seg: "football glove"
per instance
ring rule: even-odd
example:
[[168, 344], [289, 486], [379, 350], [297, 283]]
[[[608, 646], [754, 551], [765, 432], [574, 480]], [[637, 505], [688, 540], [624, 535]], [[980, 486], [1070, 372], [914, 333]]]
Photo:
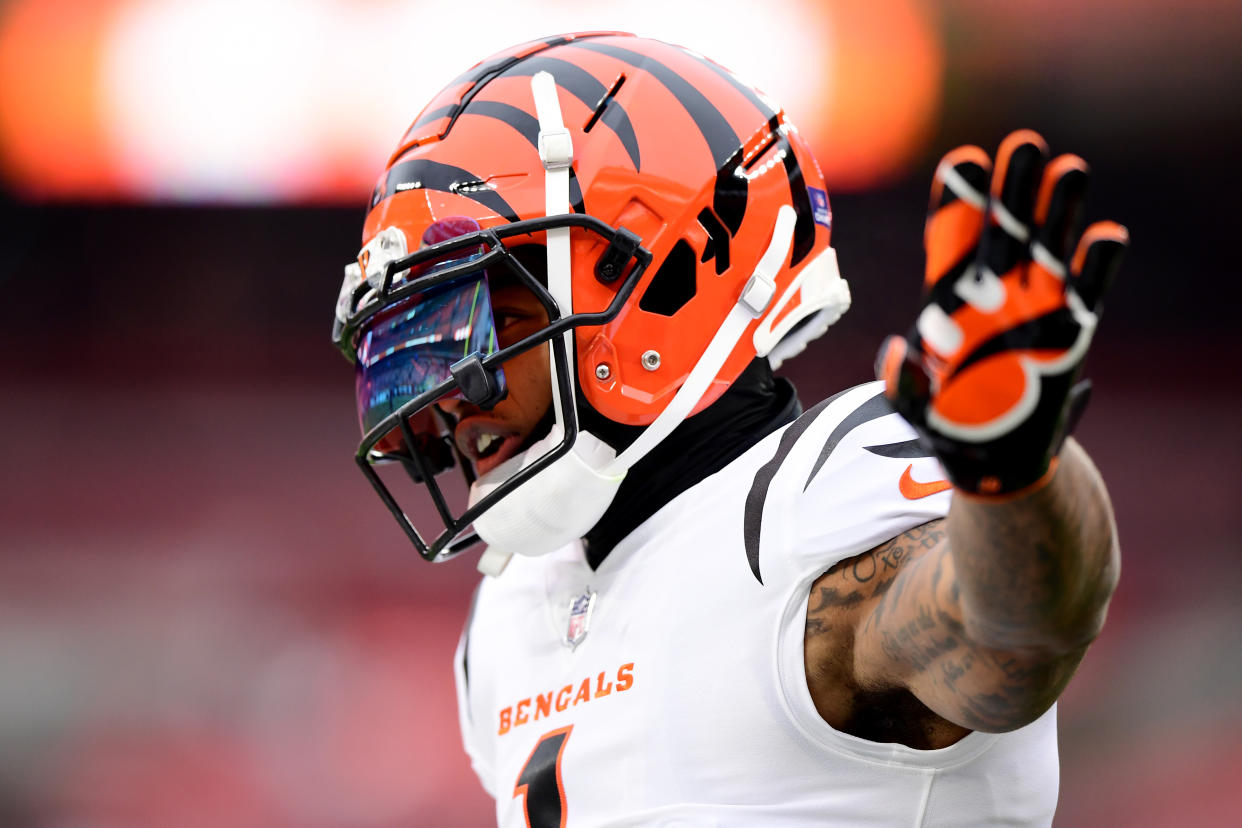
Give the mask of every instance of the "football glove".
[[894, 407], [913, 425], [959, 490], [982, 495], [1002, 495], [1024, 490], [1043, 479], [1086, 404], [1090, 385], [1078, 379], [1097, 322], [1103, 297], [1120, 264], [1129, 239], [1125, 228], [1113, 222], [1092, 223], [1075, 243], [1089, 174], [1083, 159], [1066, 153], [1048, 162], [1047, 146], [1039, 134], [1026, 130], [1010, 134], [999, 147], [994, 170], [987, 154], [976, 146], [962, 146], [945, 155], [936, 170], [924, 235], [926, 261], [923, 310], [905, 338], [891, 335], [880, 350], [876, 370]]

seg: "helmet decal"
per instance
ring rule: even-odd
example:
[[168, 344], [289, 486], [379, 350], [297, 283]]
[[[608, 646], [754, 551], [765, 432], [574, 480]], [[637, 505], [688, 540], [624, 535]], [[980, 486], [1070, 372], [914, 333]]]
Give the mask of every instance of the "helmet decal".
[[761, 114], [765, 118], [769, 120], [776, 117], [778, 108], [773, 103], [762, 96], [752, 87], [739, 80], [733, 73], [714, 61], [688, 49], [683, 48], [682, 51], [716, 74], [734, 88], [734, 90], [747, 99]]
[[655, 58], [616, 45], [590, 40], [571, 42], [570, 47], [595, 51], [618, 59], [652, 75], [669, 90], [691, 116], [707, 143], [718, 168], [723, 167], [738, 149], [740, 142], [736, 133], [722, 113], [697, 89], [678, 73]]
[[[555, 37], [524, 44], [481, 62], [451, 82], [419, 116], [408, 130], [393, 158], [411, 146], [433, 137], [445, 139], [457, 118], [479, 90], [490, 81], [513, 66], [544, 50], [565, 44], [577, 39], [624, 34], [617, 32], [589, 32]], [[430, 130], [431, 125], [446, 120], [442, 130]], [[460, 90], [465, 85], [465, 90], [453, 101], [453, 90]]]
[[381, 185], [377, 187], [373, 196], [372, 208], [385, 197], [415, 189], [425, 189], [458, 194], [485, 205], [509, 221], [518, 221], [517, 214], [504, 198], [488, 187], [485, 181], [467, 170], [426, 159], [412, 159], [398, 163], [388, 171]]
[[533, 146], [537, 148], [539, 129], [538, 121], [535, 116], [517, 106], [504, 102], [484, 100], [474, 100], [462, 110], [461, 116], [478, 116], [491, 118], [503, 122], [519, 132]]
[[807, 185], [795, 153], [786, 138], [782, 137], [778, 144], [778, 155], [782, 161], [788, 178], [790, 194], [797, 217], [790, 263], [791, 268], [800, 263], [812, 251], [815, 236], [814, 221], [814, 214]]
[[730, 235], [711, 209], [705, 207], [698, 215], [697, 220], [707, 235], [708, 239], [702, 254], [702, 262], [715, 261], [715, 271], [718, 276], [722, 274], [729, 268], [729, 245]]
[[[622, 144], [636, 171], [641, 170], [641, 155], [637, 135], [626, 111], [613, 97], [617, 87], [616, 80], [610, 88], [594, 76], [574, 64], [562, 59], [543, 57], [531, 57], [504, 71], [503, 76], [524, 77], [532, 76], [539, 71], [546, 71], [552, 74], [558, 86], [569, 92], [585, 105], [592, 108], [592, 119], [602, 104], [606, 106], [606, 117], [596, 119], [612, 130]], [[467, 115], [478, 104], [473, 101], [462, 111]]]

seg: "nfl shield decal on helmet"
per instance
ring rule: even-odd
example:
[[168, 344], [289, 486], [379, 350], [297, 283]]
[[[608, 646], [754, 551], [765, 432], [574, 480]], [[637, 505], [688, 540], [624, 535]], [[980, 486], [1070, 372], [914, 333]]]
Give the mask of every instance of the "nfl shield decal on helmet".
[[814, 222], [827, 228], [831, 229], [831, 211], [827, 194], [825, 190], [813, 187], [807, 188], [812, 208], [812, 213]]
[[572, 649], [582, 642], [587, 634], [597, 594], [588, 588], [584, 593], [571, 599], [569, 603], [569, 618], [564, 643]]

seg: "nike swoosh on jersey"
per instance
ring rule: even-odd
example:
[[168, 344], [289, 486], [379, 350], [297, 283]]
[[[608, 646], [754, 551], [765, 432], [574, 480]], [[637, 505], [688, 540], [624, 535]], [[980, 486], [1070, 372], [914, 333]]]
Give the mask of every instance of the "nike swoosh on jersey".
[[919, 499], [948, 490], [953, 486], [948, 480], [939, 480], [928, 482], [920, 482], [913, 479], [912, 474], [913, 464], [909, 464], [903, 473], [899, 481], [899, 490], [904, 497], [911, 500]]

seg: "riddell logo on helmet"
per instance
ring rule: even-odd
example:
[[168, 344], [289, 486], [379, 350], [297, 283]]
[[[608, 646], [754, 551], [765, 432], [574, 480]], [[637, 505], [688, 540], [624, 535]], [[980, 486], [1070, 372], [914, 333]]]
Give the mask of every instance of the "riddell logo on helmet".
[[555, 712], [563, 712], [572, 706], [610, 695], [614, 690], [619, 693], [629, 690], [633, 685], [633, 663], [625, 663], [615, 671], [615, 680], [606, 680], [607, 672], [602, 670], [594, 679], [587, 677], [577, 684], [568, 684], [555, 691], [549, 691], [530, 698], [526, 698], [500, 711], [498, 735], [502, 735], [527, 722], [549, 717]]

